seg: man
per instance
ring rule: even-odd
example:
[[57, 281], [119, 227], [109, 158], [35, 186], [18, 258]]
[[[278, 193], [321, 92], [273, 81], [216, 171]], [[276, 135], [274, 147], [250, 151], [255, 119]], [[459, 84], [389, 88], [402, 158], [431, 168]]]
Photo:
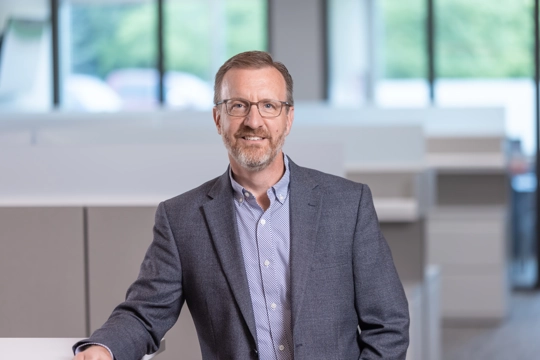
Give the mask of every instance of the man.
[[196, 327], [204, 359], [405, 359], [408, 342], [408, 317], [407, 302], [386, 242], [380, 232], [368, 186], [298, 166], [281, 152], [284, 140], [289, 133], [294, 119], [292, 79], [284, 65], [273, 61], [268, 53], [254, 51], [239, 54], [228, 60], [216, 74], [213, 119], [228, 151], [230, 167], [223, 175], [179, 196], [161, 203], [157, 210], [153, 241], [142, 264], [139, 277], [128, 291], [126, 301], [116, 308], [107, 322], [86, 341], [76, 344], [77, 360], [111, 359], [111, 352], [117, 360], [138, 360], [145, 354], [157, 351], [160, 340], [174, 324], [185, 300], [189, 307]]

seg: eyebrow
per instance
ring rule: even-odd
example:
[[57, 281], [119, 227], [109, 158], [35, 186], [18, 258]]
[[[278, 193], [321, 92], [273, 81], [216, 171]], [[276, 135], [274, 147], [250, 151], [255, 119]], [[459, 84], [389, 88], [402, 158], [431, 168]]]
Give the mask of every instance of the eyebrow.
[[[241, 100], [245, 101], [250, 102], [250, 100], [244, 98], [238, 97], [233, 97], [228, 99], [229, 100]], [[257, 102], [266, 101], [281, 101], [277, 99], [268, 98], [264, 98], [262, 99], [261, 99]]]

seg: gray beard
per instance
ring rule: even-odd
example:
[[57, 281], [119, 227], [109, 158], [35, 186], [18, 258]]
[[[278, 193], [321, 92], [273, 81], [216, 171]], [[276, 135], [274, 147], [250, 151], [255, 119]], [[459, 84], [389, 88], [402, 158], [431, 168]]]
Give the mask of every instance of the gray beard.
[[284, 144], [285, 138], [283, 133], [277, 140], [275, 144], [270, 141], [270, 146], [263, 154], [259, 155], [251, 151], [253, 149], [246, 148], [242, 148], [239, 146], [233, 146], [231, 139], [225, 132], [222, 132], [222, 140], [229, 153], [236, 161], [243, 168], [251, 172], [257, 172], [265, 169], [272, 163], [281, 150]]

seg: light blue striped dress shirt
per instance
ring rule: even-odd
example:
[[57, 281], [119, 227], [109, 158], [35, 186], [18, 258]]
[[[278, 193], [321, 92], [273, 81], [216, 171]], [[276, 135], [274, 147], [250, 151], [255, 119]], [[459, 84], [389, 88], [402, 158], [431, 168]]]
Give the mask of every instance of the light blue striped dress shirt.
[[231, 182], [234, 192], [237, 225], [253, 308], [256, 325], [259, 358], [263, 360], [275, 359], [280, 360], [293, 360], [290, 293], [290, 269], [289, 265], [290, 243], [289, 186], [290, 177], [288, 159], [284, 155], [285, 172], [281, 180], [267, 191], [270, 202], [269, 208], [265, 211], [259, 206], [254, 196], [235, 181], [230, 171]]

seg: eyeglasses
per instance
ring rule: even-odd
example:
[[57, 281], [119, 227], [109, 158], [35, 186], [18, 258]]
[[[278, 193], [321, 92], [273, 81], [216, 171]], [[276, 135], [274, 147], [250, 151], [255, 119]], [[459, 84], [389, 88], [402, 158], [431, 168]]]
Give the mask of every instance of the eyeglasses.
[[253, 102], [243, 99], [227, 99], [219, 102], [214, 105], [218, 105], [225, 104], [227, 112], [230, 116], [241, 117], [247, 116], [250, 112], [252, 105], [256, 105], [261, 116], [262, 117], [270, 118], [279, 116], [281, 113], [284, 106], [292, 106], [287, 102], [275, 100], [262, 100], [258, 102]]

